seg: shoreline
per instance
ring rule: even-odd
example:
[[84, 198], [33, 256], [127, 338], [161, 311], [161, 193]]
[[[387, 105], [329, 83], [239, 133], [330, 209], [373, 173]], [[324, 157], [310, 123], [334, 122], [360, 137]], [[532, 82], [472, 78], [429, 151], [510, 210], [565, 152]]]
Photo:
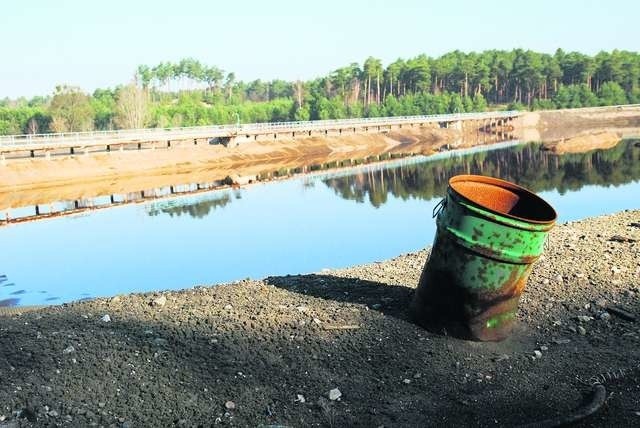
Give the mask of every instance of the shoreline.
[[[379, 262], [312, 274], [274, 277], [172, 291], [125, 295], [0, 315], [0, 370], [4, 381], [0, 386], [0, 427], [56, 425], [73, 426], [183, 426], [220, 424], [227, 426], [405, 426], [449, 424], [471, 426], [526, 424], [572, 410], [589, 391], [589, 378], [623, 369], [624, 374], [604, 382], [610, 397], [605, 407], [587, 421], [588, 426], [629, 426], [640, 422], [639, 385], [640, 333], [640, 209], [558, 225], [550, 233], [550, 245], [535, 266], [519, 305], [517, 329], [509, 339], [498, 343], [469, 342], [427, 332], [409, 321], [406, 312], [408, 299], [417, 282], [429, 249]], [[617, 306], [636, 316], [635, 322], [622, 319], [612, 311]], [[329, 391], [338, 387], [342, 395], [338, 401], [329, 399]], [[617, 235], [629, 241], [610, 240]]]
[[[197, 184], [198, 188], [194, 190], [179, 191], [151, 196], [141, 196], [135, 199], [125, 199], [121, 202], [86, 206], [81, 208], [68, 209], [24, 217], [8, 218], [8, 210], [5, 218], [0, 218], [0, 227], [34, 221], [40, 221], [53, 218], [82, 215], [92, 211], [131, 205], [165, 201], [170, 199], [185, 198], [211, 192], [225, 191], [238, 188], [247, 188], [285, 180], [322, 176], [334, 177], [344, 174], [355, 173], [366, 168], [378, 169], [386, 167], [439, 159], [439, 155], [452, 156], [463, 155], [483, 151], [495, 150], [526, 143], [509, 141], [477, 145], [471, 147], [448, 150], [430, 154], [409, 153], [385, 156], [384, 160], [382, 155], [378, 156], [379, 160], [369, 160], [375, 156], [355, 160], [358, 162], [348, 164], [340, 162], [335, 166], [329, 166], [333, 163], [322, 163], [319, 169], [299, 168], [288, 169], [286, 175], [271, 175], [263, 179], [251, 180], [247, 183], [226, 185], [215, 182], [206, 187], [200, 187], [201, 182]], [[170, 187], [190, 186], [197, 183], [183, 183], [152, 189], [146, 189], [134, 191], [129, 193], [157, 192]], [[56, 204], [70, 204], [76, 202], [72, 200], [58, 200], [48, 202], [49, 205]], [[97, 199], [106, 195], [99, 195], [89, 199]], [[123, 193], [117, 196], [123, 197]]]

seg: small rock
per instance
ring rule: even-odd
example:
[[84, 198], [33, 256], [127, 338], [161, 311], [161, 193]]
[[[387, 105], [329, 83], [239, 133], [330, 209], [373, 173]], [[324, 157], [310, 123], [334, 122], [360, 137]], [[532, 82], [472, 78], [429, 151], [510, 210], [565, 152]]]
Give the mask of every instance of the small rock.
[[588, 322], [594, 319], [590, 316], [580, 315], [576, 317], [577, 320], [581, 322]]
[[225, 402], [225, 408], [228, 410], [234, 410], [236, 408], [236, 404], [232, 401], [229, 401]]
[[331, 390], [330, 390], [328, 394], [329, 399], [332, 401], [338, 400], [342, 395], [342, 394], [338, 388], [336, 388]]
[[542, 357], [542, 352], [538, 350], [534, 350], [534, 356], [537, 360], [538, 359]]
[[607, 312], [602, 312], [598, 317], [599, 319], [603, 321], [607, 321], [611, 319], [611, 315]]
[[371, 308], [375, 310], [377, 310], [381, 309], [382, 305], [380, 303], [376, 303], [376, 304], [371, 305]]
[[411, 382], [411, 380], [407, 378], [406, 377], [403, 381], [403, 383], [408, 384], [412, 383]]
[[547, 351], [548, 349], [548, 347], [543, 345], [544, 346], [540, 346], [540, 351]]
[[599, 307], [603, 307], [607, 306], [607, 302], [606, 300], [601, 298], [602, 299], [598, 299], [595, 303], [595, 305]]
[[228, 304], [224, 306], [224, 310], [232, 310], [233, 308], [234, 307], [230, 304]]
[[560, 345], [565, 344], [567, 344], [571, 342], [571, 340], [569, 339], [553, 339], [552, 341], [556, 344]]
[[75, 348], [74, 347], [70, 345], [62, 351], [64, 355], [65, 354], [69, 354], [75, 352]]
[[543, 284], [544, 285], [548, 285], [550, 283], [549, 279], [546, 278], [542, 280]]
[[6, 416], [4, 415], [0, 415], [0, 422], [4, 421], [6, 418]]
[[101, 321], [106, 323], [111, 322], [111, 318], [110, 315], [106, 314], [100, 319]]
[[120, 301], [121, 299], [121, 297], [119, 296], [113, 296], [115, 297], [111, 298], [111, 303], [116, 303]]
[[559, 283], [562, 283], [563, 282], [563, 278], [562, 275], [558, 275], [555, 277], [555, 281]]
[[586, 335], [586, 329], [582, 326], [578, 326], [577, 329], [578, 333], [581, 335]]
[[104, 408], [106, 405], [106, 403], [104, 402], [99, 402], [98, 405], [100, 408]]
[[297, 394], [296, 399], [295, 401], [297, 402], [304, 403], [306, 402], [305, 397], [301, 394]]
[[54, 417], [58, 417], [59, 415], [57, 411], [55, 410], [50, 410], [48, 413], [49, 416]]
[[152, 301], [152, 306], [157, 306], [162, 307], [166, 305], [167, 301], [166, 297], [163, 295], [157, 298]]
[[167, 344], [168, 343], [166, 339], [158, 337], [153, 340], [154, 345], [159, 346], [163, 346]]
[[65, 416], [65, 421], [70, 422], [74, 421], [73, 420], [73, 417], [72, 416], [68, 414], [68, 415]]

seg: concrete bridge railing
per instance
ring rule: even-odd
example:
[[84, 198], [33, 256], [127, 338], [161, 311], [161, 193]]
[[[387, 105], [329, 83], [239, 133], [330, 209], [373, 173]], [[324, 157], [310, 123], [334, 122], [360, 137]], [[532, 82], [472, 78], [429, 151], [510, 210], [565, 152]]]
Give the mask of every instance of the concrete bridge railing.
[[198, 138], [233, 137], [239, 135], [254, 135], [274, 133], [332, 130], [348, 128], [360, 128], [409, 124], [432, 123], [436, 122], [445, 123], [459, 122], [471, 120], [487, 120], [513, 118], [519, 116], [522, 112], [514, 111], [496, 111], [491, 112], [389, 117], [287, 122], [241, 124], [188, 127], [134, 129], [64, 133], [32, 134], [0, 136], [0, 150], [43, 150], [49, 148], [77, 146], [87, 146], [135, 142], [144, 142]]

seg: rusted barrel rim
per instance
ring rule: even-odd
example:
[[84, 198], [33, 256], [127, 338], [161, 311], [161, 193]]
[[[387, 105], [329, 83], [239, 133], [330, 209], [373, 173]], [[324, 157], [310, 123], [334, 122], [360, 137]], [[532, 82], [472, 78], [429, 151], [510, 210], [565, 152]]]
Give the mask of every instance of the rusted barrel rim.
[[[478, 207], [485, 211], [492, 213], [496, 215], [527, 223], [539, 225], [547, 225], [552, 227], [557, 218], [557, 214], [554, 208], [543, 199], [531, 191], [523, 187], [507, 181], [491, 177], [476, 175], [458, 175], [450, 178], [448, 190], [453, 193], [467, 204]], [[552, 214], [548, 220], [536, 220], [517, 216], [507, 213], [495, 210], [477, 203], [454, 189], [453, 184], [460, 182], [468, 182], [466, 181], [492, 185], [518, 193], [530, 198], [540, 204]]]

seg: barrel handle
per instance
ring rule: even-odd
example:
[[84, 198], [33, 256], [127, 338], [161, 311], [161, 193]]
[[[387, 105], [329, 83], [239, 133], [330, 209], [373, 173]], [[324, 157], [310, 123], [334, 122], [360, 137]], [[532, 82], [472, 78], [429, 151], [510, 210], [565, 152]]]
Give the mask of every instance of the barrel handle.
[[440, 213], [446, 206], [446, 197], [445, 197], [438, 202], [433, 209], [432, 215], [432, 219], [433, 218], [437, 217]]

